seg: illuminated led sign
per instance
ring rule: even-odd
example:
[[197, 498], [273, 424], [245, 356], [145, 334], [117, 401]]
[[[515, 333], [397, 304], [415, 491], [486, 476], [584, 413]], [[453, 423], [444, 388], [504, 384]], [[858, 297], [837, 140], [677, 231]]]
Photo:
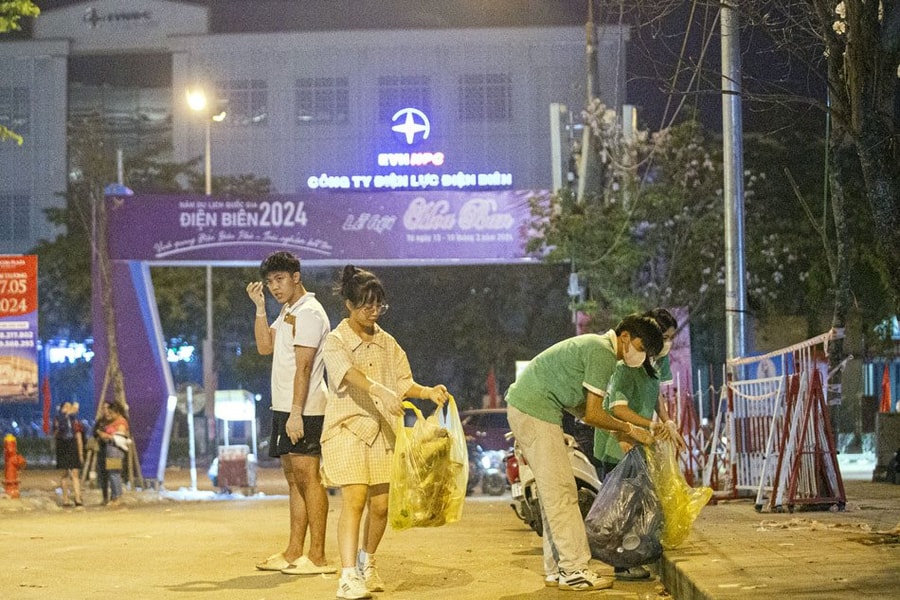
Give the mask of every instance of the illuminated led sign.
[[[435, 168], [448, 166], [445, 152], [420, 150], [412, 152], [380, 152], [376, 154], [376, 166], [381, 169], [402, 169], [401, 173], [396, 171], [340, 175], [324, 173], [307, 177], [308, 189], [337, 190], [341, 189], [372, 190], [419, 190], [432, 189], [437, 190], [483, 188], [512, 188], [512, 174], [495, 170], [491, 172], [441, 172]], [[421, 110], [411, 107], [396, 111], [391, 120], [391, 129], [408, 146], [418, 146], [430, 137], [431, 125], [428, 116]]]
[[396, 112], [391, 119], [392, 123], [397, 123], [400, 117], [404, 117], [402, 122], [391, 127], [393, 131], [403, 134], [408, 145], [415, 144], [415, 134], [422, 133], [421, 138], [424, 142], [429, 136], [430, 132], [430, 122], [426, 115], [420, 110], [413, 108], [405, 108]]

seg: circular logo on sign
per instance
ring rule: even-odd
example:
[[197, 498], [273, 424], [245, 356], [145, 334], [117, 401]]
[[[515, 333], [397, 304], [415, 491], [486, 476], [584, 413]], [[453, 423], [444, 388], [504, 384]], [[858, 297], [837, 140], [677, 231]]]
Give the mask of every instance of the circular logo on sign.
[[420, 141], [428, 138], [430, 131], [430, 122], [426, 115], [420, 110], [413, 108], [405, 108], [396, 112], [393, 116], [391, 120], [393, 124], [392, 130], [405, 136], [406, 143], [410, 145], [415, 143], [417, 134], [421, 134]]

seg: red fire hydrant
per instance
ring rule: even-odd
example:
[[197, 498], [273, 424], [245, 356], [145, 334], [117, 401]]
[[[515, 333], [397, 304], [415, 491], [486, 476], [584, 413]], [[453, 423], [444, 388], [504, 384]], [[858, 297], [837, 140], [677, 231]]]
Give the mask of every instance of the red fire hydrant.
[[24, 457], [17, 453], [17, 444], [15, 436], [8, 434], [4, 438], [5, 481], [5, 492], [11, 498], [15, 499], [20, 497], [19, 488], [18, 471], [26, 468], [26, 461]]

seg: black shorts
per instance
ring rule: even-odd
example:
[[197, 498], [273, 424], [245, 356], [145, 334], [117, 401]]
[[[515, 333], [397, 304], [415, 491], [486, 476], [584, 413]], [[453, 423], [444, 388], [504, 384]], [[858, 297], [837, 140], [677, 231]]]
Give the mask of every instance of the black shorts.
[[291, 413], [287, 412], [273, 411], [273, 424], [269, 447], [269, 456], [274, 459], [286, 454], [294, 454], [321, 457], [321, 446], [320, 441], [324, 419], [324, 415], [303, 415], [304, 437], [293, 445], [285, 430], [286, 423]]

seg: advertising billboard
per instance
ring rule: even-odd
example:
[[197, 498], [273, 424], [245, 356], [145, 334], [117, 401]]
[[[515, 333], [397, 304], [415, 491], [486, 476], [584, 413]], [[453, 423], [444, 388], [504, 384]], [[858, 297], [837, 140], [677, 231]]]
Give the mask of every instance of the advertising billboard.
[[37, 326], [37, 256], [0, 256], [0, 402], [38, 402]]
[[454, 264], [495, 262], [506, 263], [535, 260], [525, 252], [531, 201], [543, 193], [501, 190], [469, 192], [398, 192], [277, 195], [259, 199], [222, 199], [199, 196], [129, 196], [108, 198], [110, 258], [174, 263], [196, 261], [212, 262], [241, 261], [254, 264], [275, 250], [289, 250], [303, 259], [339, 264], [350, 261], [407, 265], [425, 262]]

